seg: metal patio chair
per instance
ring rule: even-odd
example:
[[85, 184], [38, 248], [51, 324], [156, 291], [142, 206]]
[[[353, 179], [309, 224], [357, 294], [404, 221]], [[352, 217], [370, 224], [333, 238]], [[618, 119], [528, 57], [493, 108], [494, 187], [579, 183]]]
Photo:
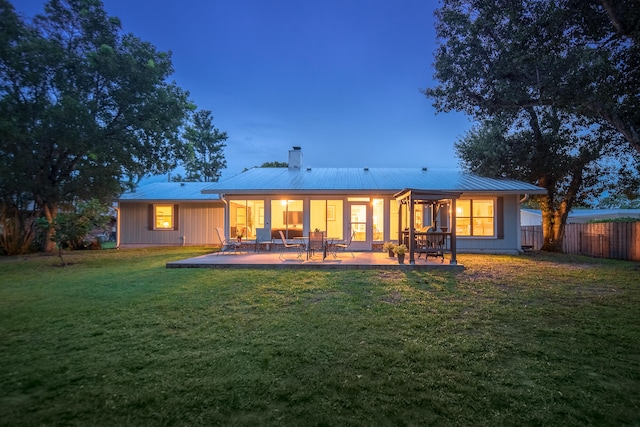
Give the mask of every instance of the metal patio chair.
[[[337, 259], [337, 252], [340, 250], [344, 252], [346, 252], [349, 248], [355, 236], [356, 232], [354, 230], [346, 242], [342, 243], [335, 243], [331, 244], [331, 252], [335, 259], [336, 257]], [[352, 250], [348, 252], [352, 255], [352, 258], [356, 258], [355, 257]]]
[[255, 252], [259, 252], [262, 246], [266, 246], [267, 250], [271, 250], [270, 245], [274, 243], [271, 237], [271, 229], [267, 228], [256, 228], [256, 233]]
[[215, 227], [216, 232], [221, 245], [221, 249], [217, 252], [216, 256], [224, 252], [232, 252], [237, 253], [239, 250], [240, 243], [236, 240], [225, 239], [224, 231], [219, 227]]
[[280, 260], [285, 260], [284, 254], [287, 251], [297, 250], [297, 259], [301, 259], [303, 253], [304, 245], [300, 243], [289, 243], [284, 235], [283, 231], [279, 229], [279, 233], [282, 244], [281, 250], [279, 256]]

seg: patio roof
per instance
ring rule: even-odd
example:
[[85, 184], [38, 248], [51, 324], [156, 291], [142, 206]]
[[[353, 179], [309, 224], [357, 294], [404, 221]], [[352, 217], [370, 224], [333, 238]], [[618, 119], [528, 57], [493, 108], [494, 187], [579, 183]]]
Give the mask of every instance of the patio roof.
[[401, 191], [393, 195], [398, 201], [407, 200], [411, 200], [415, 203], [420, 204], [443, 200], [457, 199], [461, 196], [461, 192], [452, 192], [428, 190], [406, 188]]

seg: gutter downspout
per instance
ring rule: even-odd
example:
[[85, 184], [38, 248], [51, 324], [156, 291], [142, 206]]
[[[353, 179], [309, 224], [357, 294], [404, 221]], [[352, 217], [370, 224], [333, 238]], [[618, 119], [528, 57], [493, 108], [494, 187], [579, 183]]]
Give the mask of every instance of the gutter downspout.
[[[220, 198], [223, 202], [225, 206], [223, 218], [223, 232], [225, 236], [225, 240], [227, 238], [226, 236], [226, 232], [227, 228], [226, 227], [228, 220], [228, 208], [229, 210], [228, 202], [225, 198], [225, 194], [220, 192], [219, 196]], [[223, 244], [223, 241], [219, 243]]]
[[121, 235], [120, 231], [121, 221], [120, 215], [121, 217], [121, 212], [119, 206], [119, 201], [118, 203], [118, 207], [113, 208], [115, 209], [117, 213], [116, 220], [116, 249], [120, 249], [120, 241]]
[[519, 210], [517, 218], [517, 222], [518, 228], [520, 231], [517, 235], [517, 237], [516, 246], [519, 253], [523, 253], [524, 251], [522, 248], [522, 235], [521, 212], [521, 204], [526, 202], [530, 199], [530, 195], [527, 193], [525, 193], [523, 198], [519, 200], [519, 204], [518, 206]]

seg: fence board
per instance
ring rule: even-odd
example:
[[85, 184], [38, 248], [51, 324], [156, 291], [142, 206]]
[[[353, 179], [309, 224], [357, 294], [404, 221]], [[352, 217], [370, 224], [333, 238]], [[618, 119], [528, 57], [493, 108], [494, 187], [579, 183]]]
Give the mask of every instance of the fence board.
[[[611, 222], [609, 223], [567, 224], [563, 244], [563, 251], [568, 254], [577, 254], [625, 260], [640, 261], [640, 222]], [[521, 240], [523, 248], [541, 249], [543, 243], [542, 226], [521, 226]]]

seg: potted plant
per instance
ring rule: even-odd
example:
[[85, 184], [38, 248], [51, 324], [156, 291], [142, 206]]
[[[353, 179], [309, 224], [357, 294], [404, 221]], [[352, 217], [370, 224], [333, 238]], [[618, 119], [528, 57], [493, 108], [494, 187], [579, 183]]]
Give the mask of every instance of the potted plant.
[[383, 245], [383, 251], [384, 251], [388, 252], [388, 256], [390, 257], [394, 257], [395, 256], [394, 252], [395, 244], [392, 242], [385, 242]]
[[399, 264], [404, 264], [404, 258], [405, 254], [408, 249], [406, 245], [402, 244], [398, 245], [396, 245], [393, 250], [396, 255], [397, 255]]
[[243, 232], [240, 230], [239, 229], [236, 233], [237, 241], [241, 243], [243, 235]]

